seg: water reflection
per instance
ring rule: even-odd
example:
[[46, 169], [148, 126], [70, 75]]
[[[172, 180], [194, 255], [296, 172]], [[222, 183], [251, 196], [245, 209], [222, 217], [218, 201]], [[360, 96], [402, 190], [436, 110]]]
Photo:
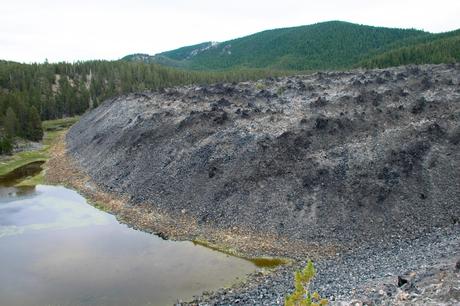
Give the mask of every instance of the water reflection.
[[13, 187], [21, 181], [29, 177], [34, 176], [38, 174], [43, 170], [41, 166], [43, 165], [44, 161], [36, 161], [38, 162], [33, 162], [25, 165], [16, 169], [5, 175], [0, 176], [0, 187]]
[[63, 187], [45, 186], [40, 185], [23, 193], [17, 190], [6, 197], [0, 197], [0, 305], [16, 306], [39, 305], [166, 305], [174, 303], [179, 298], [189, 298], [206, 290], [212, 290], [232, 283], [257, 268], [253, 263], [186, 242], [165, 241], [155, 236], [131, 229], [117, 222], [114, 217], [87, 204], [84, 198], [77, 193]]
[[75, 192], [70, 191], [63, 187], [39, 186], [33, 192], [28, 193], [29, 197], [18, 197], [13, 201], [7, 198], [6, 200], [0, 199], [0, 237], [9, 235], [22, 234], [30, 231], [46, 229], [53, 229], [55, 230], [101, 224], [106, 224], [110, 221], [102, 211], [92, 209], [87, 205], [75, 205], [78, 201], [80, 196]]

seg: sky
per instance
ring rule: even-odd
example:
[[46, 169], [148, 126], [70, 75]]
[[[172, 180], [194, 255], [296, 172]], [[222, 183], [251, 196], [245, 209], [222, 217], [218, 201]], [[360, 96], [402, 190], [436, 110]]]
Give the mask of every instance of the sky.
[[377, 26], [419, 29], [432, 32], [444, 32], [460, 28], [460, 0], [387, 0], [383, 1], [359, 0], [284, 0], [280, 1], [260, 0], [187, 0], [20, 0], [0, 0], [0, 59], [22, 62], [50, 62], [98, 59], [115, 60], [132, 53], [144, 53], [153, 54], [206, 41], [224, 41], [269, 29], [302, 25], [332, 20], [339, 20]]

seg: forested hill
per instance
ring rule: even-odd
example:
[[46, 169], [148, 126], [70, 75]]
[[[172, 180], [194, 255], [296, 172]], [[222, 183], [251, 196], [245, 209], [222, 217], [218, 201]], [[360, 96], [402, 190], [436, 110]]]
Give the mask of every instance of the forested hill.
[[10, 145], [15, 137], [19, 137], [32, 140], [40, 140], [43, 134], [41, 130], [41, 120], [53, 119], [82, 114], [90, 108], [96, 107], [105, 99], [125, 93], [146, 90], [154, 90], [179, 85], [195, 83], [203, 84], [221, 81], [230, 82], [261, 78], [282, 73], [265, 70], [235, 70], [228, 72], [199, 72], [183, 71], [154, 64], [147, 64], [135, 62], [113, 61], [98, 61], [78, 62], [73, 64], [67, 63], [22, 64], [13, 62], [0, 61], [0, 154], [11, 149]]
[[151, 56], [147, 54], [143, 54], [141, 53], [128, 55], [122, 58], [122, 60], [127, 61], [141, 61], [145, 63], [156, 63], [163, 64], [169, 66], [182, 67], [181, 61], [190, 59], [198, 54], [218, 45], [218, 43], [206, 42], [195, 45], [183, 47], [173, 50], [161, 53], [156, 56]]
[[[343, 69], [361, 66], [381, 66], [388, 62], [386, 66], [415, 63], [435, 63], [456, 61], [460, 60], [460, 54], [455, 50], [456, 42], [452, 41], [452, 37], [458, 37], [458, 31], [440, 34], [434, 34], [422, 31], [410, 29], [401, 29], [367, 26], [338, 21], [331, 21], [311, 25], [265, 31], [244, 37], [220, 43], [213, 43], [209, 42], [185, 47], [151, 56], [144, 54], [140, 57], [135, 55], [126, 56], [122, 60], [133, 61], [155, 62], [169, 66], [201, 70], [229, 69], [237, 67], [267, 68], [292, 70]], [[397, 50], [398, 54], [402, 52], [401, 48], [411, 48], [411, 56], [397, 60], [388, 61], [388, 56], [394, 58], [395, 53], [385, 55], [383, 59], [378, 56]], [[441, 41], [449, 37], [450, 41]], [[426, 51], [420, 51], [421, 47]]]
[[[223, 69], [237, 67], [270, 68], [296, 70], [321, 69], [331, 69], [349, 67], [360, 61], [370, 53], [385, 49], [388, 45], [411, 38], [429, 35], [429, 33], [411, 29], [395, 29], [360, 25], [338, 21], [331, 21], [311, 25], [270, 30], [265, 31], [244, 37], [220, 43], [205, 43], [158, 54], [152, 57], [144, 57], [143, 60], [154, 61], [172, 66], [196, 69]], [[125, 60], [136, 59], [131, 56], [126, 56]]]
[[[342, 69], [354, 67], [385, 67], [405, 64], [440, 63], [460, 61], [460, 30], [439, 34], [433, 34], [417, 30], [394, 29], [366, 26], [336, 21], [304, 26], [271, 30], [221, 43], [207, 42], [166, 52], [153, 56], [145, 54], [133, 54], [119, 61], [95, 61], [68, 63], [21, 64], [13, 62], [0, 61], [0, 153], [4, 152], [4, 143], [10, 144], [15, 136], [37, 141], [42, 137], [41, 120], [53, 119], [80, 114], [100, 104], [105, 99], [125, 93], [148, 89], [153, 90], [178, 85], [194, 83], [233, 82], [283, 74], [289, 71], [332, 69]], [[176, 68], [192, 68], [199, 71]]]
[[450, 63], [460, 61], [460, 30], [456, 30], [451, 32], [436, 34], [413, 39], [399, 44], [394, 45], [386, 51], [370, 56], [358, 64], [358, 66], [373, 68], [381, 68], [411, 64], [428, 64]]

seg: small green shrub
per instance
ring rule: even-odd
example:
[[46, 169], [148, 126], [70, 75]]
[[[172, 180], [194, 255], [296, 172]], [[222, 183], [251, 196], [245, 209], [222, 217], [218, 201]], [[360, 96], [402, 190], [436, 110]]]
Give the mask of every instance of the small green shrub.
[[281, 95], [285, 92], [286, 88], [282, 86], [280, 87], [279, 87], [277, 91], [277, 95]]
[[314, 306], [327, 305], [328, 303], [327, 299], [322, 299], [318, 293], [319, 292], [310, 293], [309, 288], [310, 282], [314, 277], [316, 273], [314, 266], [311, 260], [309, 260], [305, 268], [301, 271], [295, 271], [295, 290], [292, 294], [288, 295], [285, 299], [285, 306]]
[[255, 87], [256, 87], [257, 90], [262, 90], [266, 89], [266, 85], [260, 82], [257, 82]]
[[8, 137], [1, 137], [0, 140], [0, 154], [10, 154], [12, 153], [13, 145], [13, 141]]

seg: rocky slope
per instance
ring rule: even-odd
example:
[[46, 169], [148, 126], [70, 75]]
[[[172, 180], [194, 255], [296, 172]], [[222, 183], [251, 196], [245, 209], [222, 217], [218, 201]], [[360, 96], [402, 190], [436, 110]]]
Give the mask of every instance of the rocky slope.
[[99, 185], [111, 191], [130, 196], [132, 203], [149, 203], [159, 210], [173, 216], [187, 215], [201, 224], [221, 228], [243, 228], [255, 233], [267, 233], [291, 239], [345, 244], [365, 240], [371, 241], [385, 237], [415, 237], [421, 231], [458, 222], [460, 215], [458, 207], [460, 195], [460, 69], [458, 65], [416, 66], [379, 70], [323, 73], [234, 84], [218, 84], [211, 86], [174, 88], [161, 92], [150, 92], [127, 95], [108, 101], [83, 117], [67, 134], [69, 152]]
[[[320, 292], [323, 297], [327, 297], [331, 305], [349, 306], [392, 305], [460, 305], [460, 290], [458, 286], [460, 279], [460, 226], [457, 225], [433, 231], [416, 239], [403, 241], [395, 240], [384, 244], [380, 243], [367, 244], [357, 248], [343, 252], [331, 259], [323, 259], [316, 261], [315, 266], [318, 272], [311, 289]], [[285, 296], [293, 291], [293, 267], [283, 267], [269, 275], [257, 274], [242, 288], [222, 289], [215, 293], [198, 297], [189, 304], [194, 305], [282, 305]], [[298, 269], [303, 268], [306, 262], [302, 262], [297, 265]]]
[[[453, 305], [458, 303], [459, 258], [460, 142], [460, 64], [403, 67], [381, 70], [322, 73], [234, 84], [217, 84], [212, 86], [171, 88], [162, 92], [147, 92], [128, 95], [108, 101], [83, 117], [67, 134], [67, 149], [74, 161], [103, 189], [129, 200], [126, 211], [134, 210], [150, 215], [158, 212], [169, 217], [168, 226], [184, 228], [190, 220], [189, 238], [212, 235], [209, 229], [225, 233], [210, 240], [218, 241], [220, 236], [229, 244], [240, 242], [253, 244], [258, 254], [286, 255], [297, 259], [293, 266], [283, 266], [271, 274], [254, 274], [243, 287], [226, 289], [199, 297], [191, 304], [210, 305], [270, 305], [282, 303], [284, 296], [292, 290], [292, 273], [311, 253], [311, 243], [317, 246], [330, 246], [326, 257], [314, 256], [319, 274], [312, 286], [337, 305], [417, 305]], [[164, 218], [134, 218], [127, 221], [152, 231]], [[226, 239], [240, 232], [239, 239]]]

